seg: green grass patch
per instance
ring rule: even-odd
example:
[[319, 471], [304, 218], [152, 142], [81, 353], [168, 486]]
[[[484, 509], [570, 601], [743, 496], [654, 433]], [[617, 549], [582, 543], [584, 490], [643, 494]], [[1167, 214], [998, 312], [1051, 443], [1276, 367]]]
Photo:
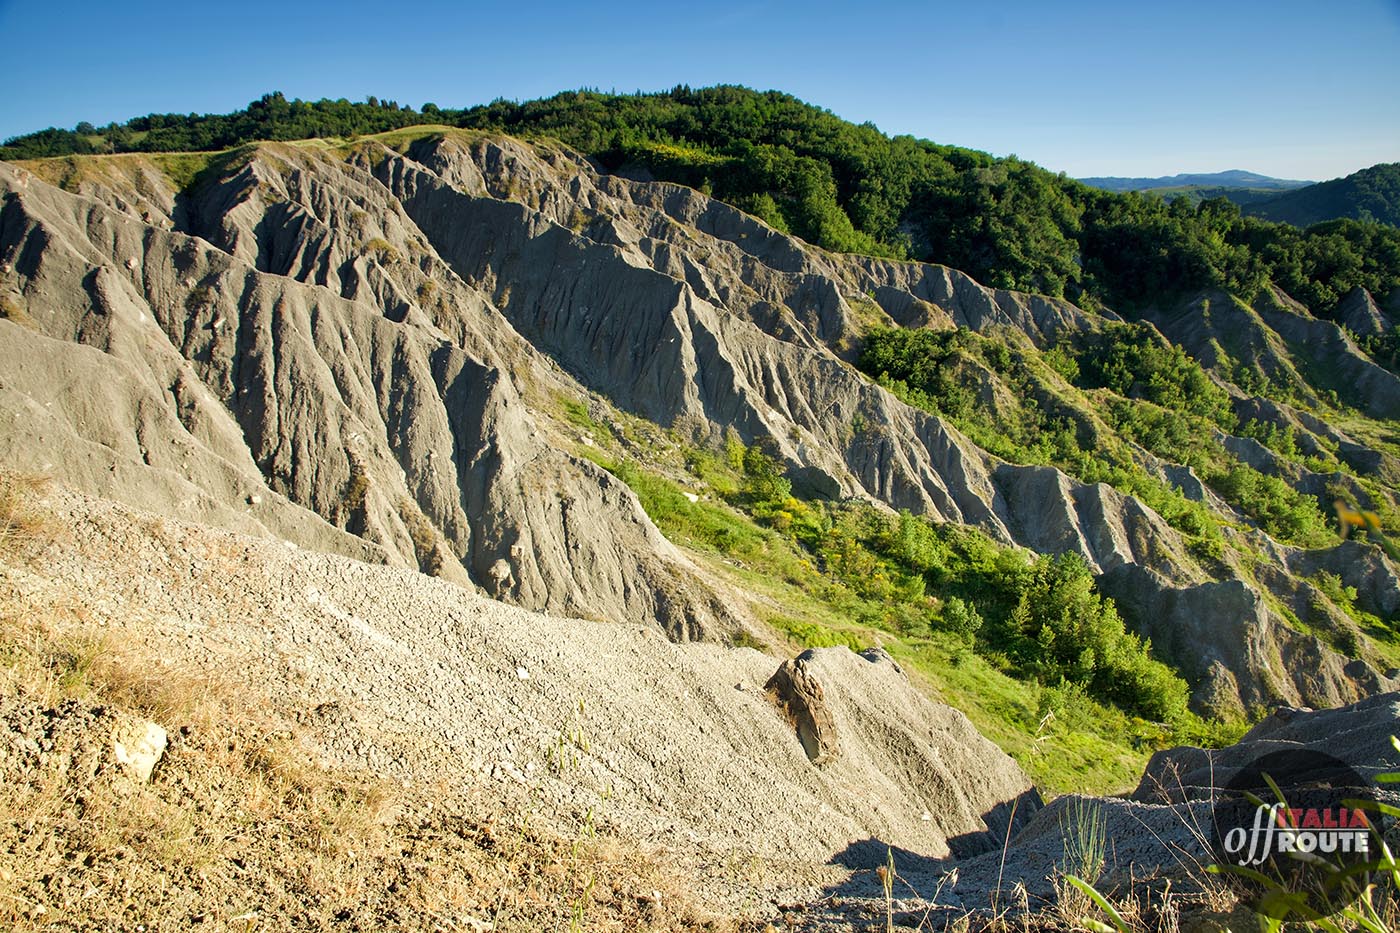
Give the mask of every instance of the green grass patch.
[[163, 153], [150, 156], [151, 161], [167, 176], [178, 191], [186, 191], [191, 189], [197, 177], [209, 167], [214, 154], [204, 153]]
[[559, 397], [558, 402], [560, 413], [567, 422], [576, 426], [601, 438], [611, 437], [611, 431], [593, 418], [586, 403], [577, 399], [565, 397]]

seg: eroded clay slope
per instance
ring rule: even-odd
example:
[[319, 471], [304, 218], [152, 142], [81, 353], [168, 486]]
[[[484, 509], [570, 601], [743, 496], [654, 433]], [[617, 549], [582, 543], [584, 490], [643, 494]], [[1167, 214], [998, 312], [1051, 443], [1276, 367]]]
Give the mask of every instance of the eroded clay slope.
[[[601, 174], [572, 152], [510, 140], [434, 135], [393, 151], [371, 142], [347, 154], [314, 145], [263, 145], [223, 158], [191, 196], [159, 193], [156, 179], [128, 159], [58, 191], [24, 170], [6, 167], [0, 248], [5, 290], [40, 333], [14, 332], [11, 368], [30, 372], [7, 406], [20, 430], [56, 440], [10, 442], [9, 461], [34, 469], [51, 463], [75, 482], [157, 508], [175, 491], [226, 527], [260, 526], [310, 546], [411, 565], [470, 580], [490, 594], [539, 610], [659, 623], [677, 638], [725, 632], [739, 624], [737, 601], [717, 595], [656, 532], [625, 486], [588, 462], [567, 455], [551, 425], [559, 401], [592, 390], [633, 413], [700, 438], [773, 438], [804, 494], [866, 497], [942, 520], [964, 522], [1040, 552], [1077, 551], [1193, 684], [1200, 710], [1238, 710], [1273, 701], [1333, 705], [1394, 684], [1370, 660], [1346, 658], [1315, 636], [1289, 627], [1261, 577], [1203, 568], [1155, 511], [1105, 485], [1084, 485], [1051, 468], [1010, 465], [983, 451], [941, 419], [903, 404], [848, 365], [864, 326], [882, 321], [929, 327], [1016, 328], [1038, 343], [1112, 319], [1058, 300], [989, 289], [946, 267], [828, 255], [690, 189]], [[113, 385], [144, 400], [114, 425], [97, 416], [98, 398], [75, 382], [49, 383], [30, 361], [76, 343], [102, 352], [83, 356], [87, 385]], [[1383, 589], [1395, 570], [1380, 558], [1359, 590]], [[112, 482], [101, 475], [104, 456], [139, 478]], [[1157, 463], [1156, 472], [1190, 477], [1185, 469]], [[1280, 570], [1294, 552], [1272, 545]], [[1287, 343], [1265, 324], [1265, 342]]]
[[[772, 435], [791, 461], [795, 479], [827, 494], [852, 492], [944, 519], [969, 522], [1040, 552], [1077, 551], [1101, 574], [1107, 586], [1196, 686], [1197, 707], [1224, 711], [1284, 700], [1339, 704], [1394, 683], [1366, 662], [1342, 657], [1322, 640], [1290, 627], [1254, 579], [1213, 579], [1187, 554], [1178, 535], [1144, 505], [1105, 486], [1085, 486], [1050, 468], [1009, 466], [977, 448], [940, 420], [904, 406], [842, 364], [865, 322], [892, 319], [909, 326], [1013, 327], [1042, 344], [1066, 329], [1092, 329], [1115, 317], [1089, 315], [1067, 302], [988, 289], [945, 267], [838, 257], [814, 250], [690, 189], [599, 175], [575, 157], [510, 141], [437, 139], [416, 144], [405, 157], [380, 153], [377, 172], [453, 268], [488, 293], [519, 329], [586, 384], [653, 421], [737, 428], [746, 440]], [[1183, 476], [1214, 506], [1221, 506], [1183, 466], [1153, 465], [1174, 482]], [[1357, 371], [1386, 376], [1354, 353]], [[1393, 581], [1395, 570], [1382, 562], [1375, 572]], [[465, 216], [473, 223], [455, 226], [445, 219]], [[1301, 486], [1319, 479], [1289, 476]]]
[[[0, 348], [7, 421], [2, 454], [10, 466], [46, 471], [91, 489], [174, 514], [194, 514], [239, 529], [261, 528], [309, 546], [428, 570], [540, 610], [658, 623], [679, 639], [723, 634], [739, 622], [652, 526], [626, 486], [589, 462], [569, 456], [542, 434], [522, 397], [522, 385], [544, 398], [568, 381], [543, 364], [489, 307], [457, 281], [451, 333], [373, 289], [373, 261], [359, 255], [340, 272], [358, 284], [305, 282], [264, 271], [231, 226], [224, 248], [43, 183], [21, 169], [2, 166], [5, 202], [0, 222], [5, 287], [24, 299], [26, 327], [6, 320]], [[232, 219], [250, 213], [250, 204], [220, 187]], [[256, 171], [252, 165], [226, 183], [237, 191]]]

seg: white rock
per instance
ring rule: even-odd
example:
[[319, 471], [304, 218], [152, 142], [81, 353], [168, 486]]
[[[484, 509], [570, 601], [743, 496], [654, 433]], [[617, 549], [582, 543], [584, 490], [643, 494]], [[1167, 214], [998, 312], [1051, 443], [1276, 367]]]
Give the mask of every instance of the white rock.
[[501, 591], [507, 588], [513, 580], [513, 572], [510, 562], [503, 558], [495, 561], [488, 573], [497, 590]]
[[141, 720], [135, 720], [118, 724], [113, 735], [113, 752], [115, 760], [140, 782], [147, 782], [151, 779], [154, 768], [162, 757], [167, 746], [167, 735], [165, 730], [153, 722]]
[[516, 676], [522, 681], [527, 681], [530, 679], [530, 675], [527, 669], [521, 665], [516, 668]]

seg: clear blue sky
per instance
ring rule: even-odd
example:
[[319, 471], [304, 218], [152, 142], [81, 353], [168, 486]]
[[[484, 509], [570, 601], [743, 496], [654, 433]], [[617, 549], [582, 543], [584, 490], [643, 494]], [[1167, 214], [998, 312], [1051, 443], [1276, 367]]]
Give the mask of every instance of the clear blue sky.
[[0, 31], [5, 47], [0, 86], [0, 137], [87, 120], [98, 125], [152, 112], [228, 112], [273, 89], [300, 98], [377, 96], [413, 105], [463, 106], [498, 98], [526, 99], [582, 86], [631, 91], [728, 83], [785, 90], [855, 122], [870, 121], [883, 129], [1025, 158], [1070, 175], [1148, 175], [1243, 168], [1284, 177], [1324, 179], [1378, 162], [1400, 160], [1400, 0], [1133, 3], [1113, 2], [798, 3], [787, 0], [669, 4], [535, 3], [360, 2], [119, 3], [0, 0]]

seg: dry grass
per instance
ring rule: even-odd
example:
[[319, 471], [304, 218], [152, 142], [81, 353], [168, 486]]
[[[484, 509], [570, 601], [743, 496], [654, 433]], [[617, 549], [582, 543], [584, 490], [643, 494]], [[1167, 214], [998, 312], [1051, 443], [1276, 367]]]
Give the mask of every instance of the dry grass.
[[375, 237], [362, 244], [361, 248], [365, 253], [374, 255], [382, 263], [392, 264], [400, 262], [402, 257], [398, 249], [385, 239], [381, 237]]
[[0, 555], [11, 554], [22, 551], [50, 534], [56, 533], [53, 523], [37, 501], [46, 484], [46, 480], [41, 477], [23, 475], [10, 472], [0, 472]]
[[8, 295], [0, 295], [0, 319], [8, 320], [14, 323], [32, 330], [39, 331], [40, 329], [37, 323], [20, 304], [16, 299]]
[[405, 497], [398, 502], [398, 513], [409, 533], [414, 549], [420, 571], [431, 576], [440, 576], [443, 568], [443, 557], [438, 535], [431, 522], [412, 499]]

